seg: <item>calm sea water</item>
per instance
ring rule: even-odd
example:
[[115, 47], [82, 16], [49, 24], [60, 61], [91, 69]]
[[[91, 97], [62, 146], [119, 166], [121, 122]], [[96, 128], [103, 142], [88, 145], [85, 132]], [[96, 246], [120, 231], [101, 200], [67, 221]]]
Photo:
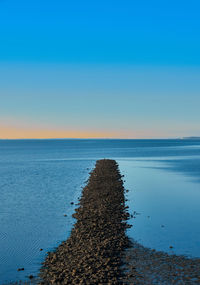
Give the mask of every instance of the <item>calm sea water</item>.
[[[196, 257], [200, 257], [200, 229], [199, 225], [200, 215], [200, 140], [52, 140], [0, 140], [0, 147], [0, 285], [9, 281], [24, 280], [31, 274], [36, 275], [47, 252], [53, 250], [60, 242], [68, 237], [74, 221], [71, 216], [76, 206], [71, 204], [72, 201], [76, 203], [86, 180], [97, 159], [108, 158], [116, 159], [119, 164], [120, 170], [125, 176], [125, 187], [129, 189], [127, 196], [130, 213], [137, 212], [134, 218], [129, 221], [133, 226], [128, 232], [129, 236], [146, 246], [159, 250]], [[17, 269], [24, 267], [24, 271], [18, 272]], [[168, 249], [172, 244], [173, 250]]]

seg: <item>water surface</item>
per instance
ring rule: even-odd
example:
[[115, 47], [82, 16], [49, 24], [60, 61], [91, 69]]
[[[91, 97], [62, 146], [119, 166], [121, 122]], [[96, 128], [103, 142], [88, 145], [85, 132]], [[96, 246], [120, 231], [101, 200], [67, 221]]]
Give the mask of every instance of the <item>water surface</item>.
[[[0, 147], [0, 253], [0, 284], [21, 279], [25, 280], [29, 274], [36, 275], [47, 251], [51, 250], [68, 237], [74, 221], [71, 216], [76, 205], [71, 205], [72, 201], [76, 203], [81, 193], [81, 189], [97, 159], [108, 158], [116, 159], [122, 172], [125, 176], [125, 187], [130, 189], [127, 195], [130, 212], [137, 211], [136, 218], [129, 221], [134, 225], [127, 233], [145, 246], [161, 250], [200, 257], [199, 229], [200, 211], [199, 203], [200, 199], [200, 141], [196, 140], [15, 140], [0, 140]], [[16, 272], [19, 267], [24, 267], [26, 271]], [[168, 249], [170, 245], [174, 246], [173, 250]]]

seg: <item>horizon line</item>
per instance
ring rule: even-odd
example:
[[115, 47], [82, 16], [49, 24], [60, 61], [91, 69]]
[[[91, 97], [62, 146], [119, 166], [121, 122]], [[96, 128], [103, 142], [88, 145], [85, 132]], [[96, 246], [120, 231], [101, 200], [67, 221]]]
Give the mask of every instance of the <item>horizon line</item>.
[[171, 139], [176, 139], [191, 138], [189, 137], [177, 137], [159, 138], [160, 137], [156, 138], [119, 138], [121, 137], [117, 138], [102, 138], [104, 137], [94, 138], [96, 137], [92, 138], [88, 137], [89, 138], [66, 138], [61, 138], [57, 137], [59, 138], [0, 138], [0, 140], [107, 140], [105, 139], [112, 140], [154, 140], [158, 139], [162, 140]]

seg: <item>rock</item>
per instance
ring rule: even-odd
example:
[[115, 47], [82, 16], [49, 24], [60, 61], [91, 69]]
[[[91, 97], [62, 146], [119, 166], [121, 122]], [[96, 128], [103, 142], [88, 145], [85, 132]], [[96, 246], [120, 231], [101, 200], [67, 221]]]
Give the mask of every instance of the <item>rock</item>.
[[30, 278], [28, 279], [33, 279], [35, 277], [32, 275], [27, 276]]

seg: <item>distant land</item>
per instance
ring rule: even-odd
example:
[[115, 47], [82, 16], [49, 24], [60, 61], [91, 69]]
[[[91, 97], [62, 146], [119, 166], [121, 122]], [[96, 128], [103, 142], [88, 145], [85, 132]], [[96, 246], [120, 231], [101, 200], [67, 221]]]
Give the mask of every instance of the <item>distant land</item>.
[[200, 140], [200, 136], [192, 136], [190, 137], [184, 137], [181, 139], [189, 139], [196, 140]]

